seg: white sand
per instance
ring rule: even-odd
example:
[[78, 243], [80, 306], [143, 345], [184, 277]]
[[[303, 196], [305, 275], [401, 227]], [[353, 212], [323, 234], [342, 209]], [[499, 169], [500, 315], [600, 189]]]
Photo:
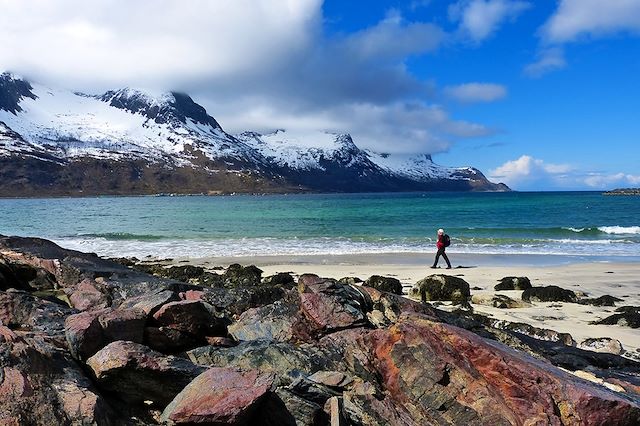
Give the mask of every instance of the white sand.
[[[556, 256], [511, 256], [469, 255], [451, 253], [450, 257], [455, 269], [445, 270], [442, 258], [440, 262], [441, 268], [436, 270], [429, 268], [434, 255], [412, 254], [350, 255], [340, 256], [283, 256], [240, 258], [190, 259], [188, 263], [199, 264], [210, 267], [217, 265], [227, 266], [231, 263], [253, 264], [263, 269], [265, 277], [279, 272], [290, 272], [295, 274], [314, 273], [324, 277], [337, 278], [353, 275], [364, 280], [373, 274], [394, 277], [400, 280], [407, 290], [420, 279], [435, 273], [443, 273], [461, 277], [472, 287], [478, 287], [483, 290], [472, 290], [472, 295], [504, 294], [519, 301], [522, 291], [503, 291], [497, 292], [493, 290], [499, 279], [506, 276], [527, 276], [534, 286], [557, 285], [588, 297], [593, 298], [608, 294], [624, 300], [615, 306], [640, 306], [640, 261], [595, 261], [591, 258], [576, 258]], [[588, 323], [614, 314], [615, 307], [599, 307], [569, 303], [537, 303], [525, 308], [501, 309], [483, 305], [473, 305], [475, 311], [513, 322], [524, 322], [534, 326], [571, 334], [578, 344], [587, 338], [610, 337], [619, 340], [626, 351], [640, 356], [640, 330], [616, 325], [592, 325]], [[469, 266], [455, 268], [460, 264]]]

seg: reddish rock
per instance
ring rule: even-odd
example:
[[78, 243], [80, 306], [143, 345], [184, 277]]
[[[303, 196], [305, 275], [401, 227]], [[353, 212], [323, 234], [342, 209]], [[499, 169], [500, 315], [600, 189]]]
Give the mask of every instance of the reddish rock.
[[445, 324], [434, 322], [418, 314], [404, 314], [398, 322], [387, 330], [376, 330], [363, 336], [362, 344], [371, 351], [375, 370], [381, 375], [383, 384], [393, 399], [411, 410], [414, 416], [439, 423], [526, 424], [604, 424], [631, 425], [640, 423], [640, 407], [609, 390], [578, 378], [539, 360], [492, 341], [486, 340], [470, 332]]
[[87, 366], [93, 371], [100, 388], [117, 394], [118, 398], [129, 403], [141, 404], [145, 401], [153, 401], [159, 407], [163, 407], [173, 399], [190, 381], [204, 371], [204, 367], [199, 367], [185, 359], [172, 356], [166, 356], [147, 347], [133, 342], [118, 341], [111, 343], [87, 360]]
[[140, 309], [148, 315], [152, 315], [165, 304], [171, 302], [181, 300], [176, 293], [170, 290], [164, 290], [156, 293], [145, 294], [125, 300], [119, 307], [121, 309]]
[[185, 292], [180, 293], [180, 297], [182, 300], [197, 301], [203, 300], [204, 292], [199, 290], [188, 290]]
[[98, 318], [101, 311], [88, 311], [68, 316], [65, 322], [65, 333], [66, 339], [73, 357], [80, 360], [86, 360], [104, 346], [107, 342]]
[[33, 395], [33, 388], [27, 375], [23, 372], [14, 368], [9, 367], [0, 368], [0, 402], [7, 399], [24, 398]]
[[236, 321], [228, 327], [229, 334], [236, 340], [241, 341], [264, 339], [268, 340], [287, 341], [293, 338], [294, 332], [293, 327], [297, 320], [298, 304], [287, 300], [282, 300], [262, 307], [250, 309], [241, 314], [237, 321]]
[[69, 301], [73, 307], [81, 311], [93, 309], [101, 309], [110, 305], [110, 298], [99, 289], [100, 286], [93, 280], [89, 279], [84, 279], [75, 287], [67, 290]]
[[144, 330], [147, 319], [147, 315], [143, 310], [136, 308], [130, 309], [122, 309], [110, 310], [100, 314], [98, 318], [103, 330], [104, 334], [109, 341], [125, 340], [138, 343], [142, 343], [144, 338]]
[[176, 301], [164, 305], [152, 316], [158, 325], [170, 328], [201, 337], [222, 334], [226, 334], [226, 328], [222, 320], [216, 317], [212, 314], [213, 308], [201, 301]]
[[371, 309], [371, 301], [367, 294], [352, 286], [330, 281], [325, 281], [317, 284], [299, 284], [301, 311], [316, 331], [323, 332], [329, 332], [333, 330], [359, 326], [367, 324], [366, 312]]
[[260, 412], [260, 404], [272, 389], [275, 377], [272, 373], [261, 373], [257, 370], [243, 371], [231, 368], [224, 368], [214, 367], [203, 373], [186, 386], [166, 408], [162, 415], [162, 420], [172, 422], [176, 424], [220, 424], [247, 425], [260, 424], [264, 422], [264, 416], [270, 416], [274, 414]]

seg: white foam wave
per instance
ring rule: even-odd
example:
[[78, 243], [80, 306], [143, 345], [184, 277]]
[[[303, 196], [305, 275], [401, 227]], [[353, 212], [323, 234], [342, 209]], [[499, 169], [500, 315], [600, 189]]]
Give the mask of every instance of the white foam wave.
[[627, 227], [621, 226], [603, 226], [598, 228], [599, 231], [609, 234], [640, 234], [640, 226], [631, 226]]
[[[137, 240], [115, 241], [100, 237], [96, 238], [83, 238], [56, 240], [62, 247], [88, 252], [93, 252], [106, 257], [126, 257], [179, 258], [238, 257], [284, 255], [344, 255], [390, 253], [424, 253], [430, 255], [435, 252], [434, 242], [427, 241], [355, 241], [343, 238], [291, 239], [260, 238], [225, 240], [171, 240], [141, 241]], [[638, 245], [630, 241], [610, 240], [589, 240], [557, 239], [504, 244], [482, 243], [465, 243], [458, 241], [447, 250], [452, 253], [499, 254], [534, 254], [599, 256], [605, 254], [609, 256], [639, 256]], [[605, 253], [598, 247], [606, 247]]]

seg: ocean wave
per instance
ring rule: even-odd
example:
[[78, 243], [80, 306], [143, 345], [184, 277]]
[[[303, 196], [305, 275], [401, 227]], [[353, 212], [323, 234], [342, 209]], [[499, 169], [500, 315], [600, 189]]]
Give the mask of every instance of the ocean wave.
[[[157, 258], [243, 257], [281, 255], [291, 256], [302, 255], [343, 255], [393, 253], [424, 253], [431, 256], [435, 251], [434, 242], [422, 239], [402, 240], [387, 239], [375, 241], [370, 240], [364, 241], [345, 238], [313, 238], [309, 239], [291, 238], [253, 238], [206, 240], [184, 239], [154, 239], [150, 240], [112, 239], [82, 236], [82, 237], [59, 239], [55, 241], [63, 247], [88, 252], [94, 252], [107, 257], [134, 256], [140, 258], [150, 257]], [[606, 254], [610, 256], [637, 256], [640, 252], [637, 242], [613, 239], [593, 240], [569, 239], [488, 242], [474, 242], [454, 239], [452, 246], [447, 250], [452, 253], [501, 254], [538, 254], [596, 256]], [[598, 247], [607, 247], [604, 251]]]
[[[98, 239], [120, 241], [125, 241], [129, 240], [136, 241], [153, 241], [166, 239], [171, 237], [148, 234], [135, 234], [123, 232], [110, 232], [106, 233], [93, 233], [79, 234], [77, 237], [81, 239]], [[74, 236], [68, 236], [62, 238], [72, 239], [77, 238]]]
[[598, 230], [607, 234], [630, 234], [636, 235], [640, 234], [640, 226], [630, 226], [626, 227], [622, 226], [602, 226], [597, 228]]

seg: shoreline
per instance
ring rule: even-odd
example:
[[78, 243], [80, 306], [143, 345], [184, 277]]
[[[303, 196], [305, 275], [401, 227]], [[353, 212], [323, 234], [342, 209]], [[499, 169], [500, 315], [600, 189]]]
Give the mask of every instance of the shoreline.
[[[475, 255], [450, 253], [450, 259], [454, 268], [445, 270], [442, 258], [438, 269], [429, 269], [434, 256], [416, 253], [368, 255], [294, 256], [227, 257], [179, 259], [162, 262], [167, 265], [195, 265], [210, 269], [235, 263], [246, 265], [255, 265], [263, 270], [263, 277], [287, 271], [296, 277], [306, 272], [329, 278], [356, 277], [365, 280], [373, 274], [396, 278], [402, 283], [405, 295], [417, 281], [433, 274], [444, 274], [460, 277], [468, 283], [471, 289], [471, 295], [480, 300], [489, 300], [488, 304], [471, 302], [474, 312], [499, 320], [525, 323], [536, 327], [571, 334], [577, 345], [589, 338], [612, 338], [619, 341], [626, 352], [625, 356], [638, 360], [640, 356], [640, 330], [618, 325], [595, 325], [589, 323], [613, 315], [617, 308], [623, 306], [640, 306], [640, 262], [636, 259], [597, 258], [581, 256], [505, 255]], [[527, 276], [534, 287], [554, 285], [573, 291], [581, 298], [596, 298], [607, 294], [622, 299], [615, 307], [584, 305], [576, 303], [542, 302], [519, 308], [499, 308], [491, 306], [490, 299], [498, 294], [507, 296], [515, 300], [521, 300], [522, 290], [495, 291], [494, 287], [500, 279], [509, 276]], [[455, 309], [447, 301], [438, 308], [446, 310]]]

